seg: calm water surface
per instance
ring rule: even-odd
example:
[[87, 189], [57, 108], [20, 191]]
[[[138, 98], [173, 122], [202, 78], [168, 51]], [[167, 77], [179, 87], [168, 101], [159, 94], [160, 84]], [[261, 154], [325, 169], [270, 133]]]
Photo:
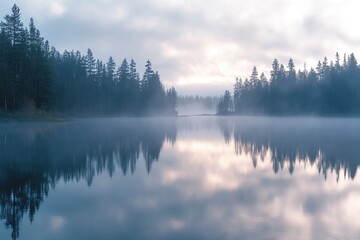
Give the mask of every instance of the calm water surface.
[[79, 120], [59, 123], [0, 123], [0, 239], [81, 239], [286, 239], [360, 239], [360, 182], [357, 172], [360, 161], [360, 119], [233, 117], [185, 117], [181, 118], [123, 118]]

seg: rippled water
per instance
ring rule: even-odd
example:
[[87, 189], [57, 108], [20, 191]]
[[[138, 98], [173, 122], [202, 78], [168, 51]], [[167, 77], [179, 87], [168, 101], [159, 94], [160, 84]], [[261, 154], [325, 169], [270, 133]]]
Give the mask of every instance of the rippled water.
[[360, 183], [357, 171], [360, 161], [360, 119], [243, 117], [182, 117], [178, 118], [129, 118], [89, 119], [58, 123], [16, 123], [0, 124], [0, 188], [1, 212], [0, 239], [209, 239], [360, 239], [360, 223], [357, 219], [360, 212]]

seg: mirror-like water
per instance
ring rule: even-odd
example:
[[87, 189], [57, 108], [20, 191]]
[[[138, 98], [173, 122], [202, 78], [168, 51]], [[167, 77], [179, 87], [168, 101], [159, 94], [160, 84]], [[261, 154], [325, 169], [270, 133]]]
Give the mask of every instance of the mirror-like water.
[[58, 123], [18, 123], [0, 124], [0, 239], [210, 239], [360, 239], [360, 222], [356, 220], [360, 211], [360, 182], [357, 172], [360, 161], [360, 119], [311, 118], [231, 117], [184, 117], [180, 118], [133, 118], [89, 119]]

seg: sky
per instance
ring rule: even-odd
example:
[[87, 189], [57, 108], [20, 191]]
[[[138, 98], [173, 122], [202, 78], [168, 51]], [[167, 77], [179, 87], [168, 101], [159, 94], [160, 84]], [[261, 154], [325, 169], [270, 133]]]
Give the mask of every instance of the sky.
[[[297, 68], [303, 69], [305, 61], [308, 69], [316, 66], [317, 60], [322, 60], [326, 55], [331, 61], [338, 51], [340, 55], [360, 52], [360, 31], [358, 30], [360, 2], [355, 0], [247, 0], [118, 0], [19, 0], [15, 3], [20, 7], [24, 24], [28, 24], [30, 17], [34, 18], [35, 24], [41, 32], [42, 36], [60, 51], [69, 50], [80, 50], [84, 55], [89, 47], [97, 58], [106, 61], [111, 55], [119, 65], [124, 58], [135, 60], [141, 76], [146, 60], [150, 59], [166, 87], [175, 86], [180, 94], [219, 95], [226, 89], [232, 90], [236, 77], [247, 78], [251, 73], [253, 66], [257, 66], [258, 71], [269, 75], [272, 62], [275, 57], [286, 66], [290, 57], [293, 59]], [[10, 14], [14, 1], [0, 0], [0, 17]]]

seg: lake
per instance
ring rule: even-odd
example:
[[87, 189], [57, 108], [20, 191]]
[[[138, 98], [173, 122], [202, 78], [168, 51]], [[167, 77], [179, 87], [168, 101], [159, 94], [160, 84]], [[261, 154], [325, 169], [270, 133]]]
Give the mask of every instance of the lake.
[[360, 162], [360, 119], [351, 118], [207, 117], [180, 117], [176, 118], [132, 118], [82, 119], [64, 122], [0, 123], [0, 194], [1, 212], [0, 239], [62, 239], [217, 239], [360, 239], [360, 223], [357, 219], [360, 212], [360, 181], [357, 172]]

